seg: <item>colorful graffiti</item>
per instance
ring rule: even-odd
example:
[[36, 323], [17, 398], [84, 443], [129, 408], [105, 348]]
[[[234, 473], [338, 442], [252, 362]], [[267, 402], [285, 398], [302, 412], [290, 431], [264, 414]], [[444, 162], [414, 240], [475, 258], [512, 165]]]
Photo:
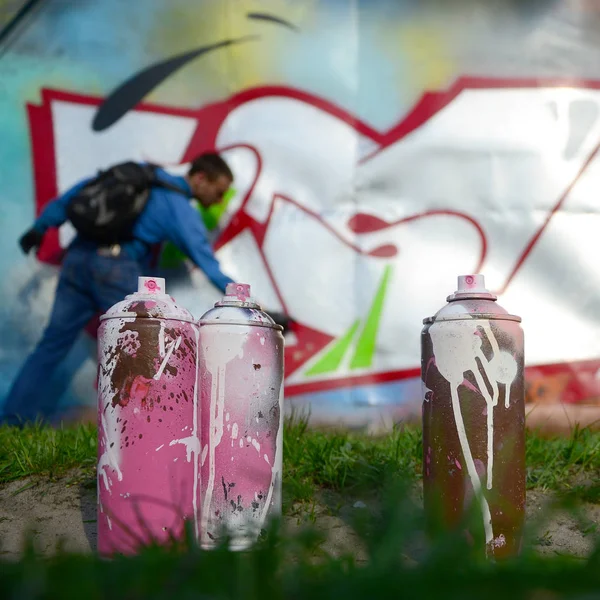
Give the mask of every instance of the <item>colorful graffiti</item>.
[[[412, 410], [420, 400], [419, 339], [422, 317], [433, 313], [460, 272], [482, 272], [505, 306], [524, 317], [529, 399], [595, 402], [600, 395], [598, 334], [600, 323], [594, 309], [600, 286], [593, 262], [598, 209], [593, 198], [600, 164], [600, 74], [569, 63], [543, 73], [536, 59], [516, 67], [508, 59], [508, 49], [530, 45], [525, 29], [539, 36], [548, 31], [548, 14], [558, 18], [570, 9], [551, 3], [522, 10], [507, 4], [491, 56], [478, 56], [474, 48], [491, 43], [468, 38], [468, 61], [455, 59], [460, 29], [444, 28], [445, 9], [432, 1], [417, 11], [402, 3], [376, 2], [266, 2], [219, 3], [152, 0], [158, 12], [139, 26], [156, 37], [156, 46], [144, 56], [141, 38], [125, 52], [122, 65], [115, 62], [120, 32], [101, 42], [111, 55], [93, 72], [81, 70], [96, 61], [86, 54], [65, 67], [69, 78], [37, 70], [23, 48], [12, 53], [13, 64], [29, 65], [29, 79], [16, 91], [12, 106], [27, 106], [27, 117], [13, 135], [17, 142], [20, 203], [5, 201], [12, 228], [25, 229], [32, 215], [24, 200], [31, 192], [38, 213], [55, 195], [98, 168], [129, 158], [152, 160], [178, 173], [196, 153], [217, 148], [229, 161], [235, 174], [235, 192], [220, 215], [205, 216], [212, 224], [218, 257], [231, 275], [250, 284], [264, 306], [289, 312], [298, 323], [286, 344], [286, 396], [293, 402], [340, 414], [376, 406]], [[74, 233], [66, 226], [48, 235], [39, 254], [40, 264], [26, 268], [6, 241], [10, 305], [0, 315], [14, 347], [20, 335], [32, 341], [44, 318], [60, 255]], [[162, 264], [177, 300], [199, 315], [218, 297], [196, 269], [181, 276], [181, 265], [166, 253]], [[66, 22], [86, 24], [94, 11], [110, 12], [108, 8], [67, 9], [58, 1], [46, 16], [67, 48]], [[88, 340], [72, 356], [71, 370], [93, 372], [95, 360]], [[194, 5], [202, 8], [204, 17], [196, 32], [184, 21]], [[0, 366], [2, 377], [9, 379], [17, 365], [7, 358]], [[28, 312], [35, 316], [22, 326], [9, 326]], [[345, 38], [325, 34], [333, 21]], [[480, 13], [491, 23], [498, 10], [489, 8]], [[16, 182], [6, 165], [1, 177]], [[23, 137], [31, 139], [31, 164]], [[554, 50], [547, 48], [540, 55], [555, 57]], [[394, 31], [403, 44], [392, 44]]]

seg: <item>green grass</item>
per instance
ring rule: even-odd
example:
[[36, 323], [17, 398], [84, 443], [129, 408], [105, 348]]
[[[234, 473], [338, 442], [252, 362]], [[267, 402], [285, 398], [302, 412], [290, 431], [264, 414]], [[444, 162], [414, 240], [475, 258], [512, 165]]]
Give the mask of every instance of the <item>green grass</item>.
[[519, 558], [494, 563], [475, 553], [463, 536], [450, 535], [427, 548], [419, 562], [406, 560], [406, 548], [421, 525], [407, 505], [406, 497], [388, 495], [381, 526], [372, 528], [369, 536], [357, 528], [368, 551], [368, 559], [361, 565], [350, 555], [340, 557], [314, 556], [321, 534], [308, 528], [286, 537], [279, 535], [275, 525], [251, 552], [228, 552], [224, 547], [206, 553], [197, 548], [189, 531], [187, 541], [174, 548], [147, 547], [134, 557], [117, 557], [109, 561], [90, 556], [60, 554], [50, 559], [40, 559], [31, 546], [20, 561], [12, 563], [0, 561], [0, 597], [28, 600], [62, 599], [160, 600], [180, 599], [309, 600], [392, 598], [462, 600], [466, 599], [507, 600], [592, 600], [597, 598], [600, 587], [600, 545], [588, 558], [578, 559], [562, 556], [538, 557], [526, 547]]
[[[31, 548], [19, 562], [0, 562], [0, 597], [39, 600], [50, 598], [72, 599], [151, 599], [242, 598], [246, 600], [358, 598], [391, 597], [452, 600], [461, 598], [583, 600], [600, 598], [600, 545], [586, 558], [559, 556], [540, 557], [532, 548], [530, 535], [520, 558], [498, 563], [482, 560], [463, 539], [449, 535], [420, 550], [418, 561], [406, 560], [423, 530], [422, 508], [405, 490], [421, 476], [421, 436], [419, 428], [396, 429], [389, 435], [374, 438], [352, 433], [327, 433], [308, 430], [303, 422], [287, 423], [284, 439], [284, 492], [288, 515], [291, 503], [311, 501], [316, 490], [329, 490], [345, 498], [352, 495], [379, 494], [380, 511], [356, 511], [354, 527], [368, 553], [366, 563], [359, 563], [354, 556], [331, 557], [318, 550], [324, 534], [306, 524], [292, 535], [280, 536], [275, 528], [251, 552], [235, 553], [220, 549], [209, 552], [200, 551], [191, 539], [177, 548], [146, 548], [137, 556], [106, 561], [94, 556], [70, 556], [60, 552], [52, 559], [41, 559]], [[32, 475], [57, 478], [78, 467], [85, 476], [94, 477], [96, 434], [95, 427], [83, 426], [55, 430], [37, 427], [20, 430], [0, 428], [0, 483]], [[529, 434], [527, 444], [527, 479], [529, 488], [568, 491], [567, 499], [596, 501], [600, 476], [600, 434], [577, 430], [571, 438], [546, 439]]]
[[529, 436], [527, 444], [527, 480], [529, 488], [537, 488], [568, 491], [589, 488], [593, 494], [590, 500], [600, 502], [598, 483], [600, 479], [600, 433], [593, 433], [586, 429], [576, 429], [569, 438], [546, 439], [536, 436]]
[[[304, 421], [287, 421], [284, 439], [284, 490], [286, 503], [311, 500], [317, 487], [338, 491], [361, 493], [380, 490], [387, 480], [399, 476], [415, 480], [421, 476], [421, 433], [417, 427], [398, 428], [386, 436], [375, 437], [345, 432], [325, 432], [308, 430]], [[82, 469], [83, 475], [92, 476], [96, 459], [96, 428], [90, 425], [58, 429], [35, 426], [20, 430], [8, 427], [0, 427], [0, 484], [33, 475], [58, 477], [75, 468]], [[570, 438], [547, 439], [528, 433], [527, 444], [527, 489], [559, 490], [587, 494], [589, 500], [599, 502], [597, 483], [600, 479], [600, 433], [592, 433], [588, 430], [576, 430]]]
[[41, 426], [29, 426], [22, 430], [6, 426], [0, 427], [0, 484], [33, 475], [41, 475], [53, 478], [62, 476], [69, 470], [78, 467], [90, 473], [94, 469], [96, 461], [96, 428], [90, 424], [57, 429]]
[[395, 429], [391, 434], [381, 437], [371, 437], [343, 432], [325, 432], [308, 430], [304, 422], [287, 423], [284, 439], [284, 497], [290, 501], [308, 501], [313, 497], [315, 488], [326, 488], [338, 492], [361, 493], [378, 490], [391, 478], [415, 479], [420, 471], [421, 451], [421, 432], [415, 428]]

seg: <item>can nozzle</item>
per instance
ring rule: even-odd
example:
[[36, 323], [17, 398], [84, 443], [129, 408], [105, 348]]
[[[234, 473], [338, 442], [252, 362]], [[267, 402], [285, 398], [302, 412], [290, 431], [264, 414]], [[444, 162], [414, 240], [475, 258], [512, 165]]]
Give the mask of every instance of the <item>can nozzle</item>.
[[250, 286], [249, 284], [233, 283], [229, 283], [226, 287], [226, 297], [235, 297], [238, 301], [243, 302], [249, 302], [251, 295]]
[[165, 295], [166, 293], [165, 279], [156, 277], [138, 277], [138, 293], [149, 294]]
[[471, 292], [472, 293], [489, 293], [485, 286], [485, 277], [481, 274], [468, 275], [458, 276], [458, 284], [457, 293]]
[[473, 298], [496, 300], [497, 296], [489, 291], [485, 286], [485, 277], [481, 274], [470, 274], [468, 275], [458, 276], [458, 282], [457, 291], [446, 299], [449, 302], [462, 299]]

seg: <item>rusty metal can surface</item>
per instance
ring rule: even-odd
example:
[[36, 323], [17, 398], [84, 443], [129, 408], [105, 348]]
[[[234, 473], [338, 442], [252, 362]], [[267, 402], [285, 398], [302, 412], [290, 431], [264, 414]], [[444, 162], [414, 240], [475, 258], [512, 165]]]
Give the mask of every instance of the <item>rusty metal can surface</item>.
[[[458, 277], [458, 291], [447, 298], [448, 304], [433, 317], [425, 319], [421, 337], [421, 372], [423, 387], [423, 469], [425, 509], [430, 531], [447, 531], [462, 527], [470, 540], [481, 539], [482, 551], [488, 556], [497, 558], [517, 555], [521, 548], [525, 510], [525, 426], [524, 403], [524, 339], [519, 317], [511, 315], [497, 304], [495, 295], [486, 290], [482, 274]], [[475, 515], [475, 527], [464, 525], [469, 511]]]
[[197, 532], [199, 525], [199, 436], [197, 381], [197, 353], [198, 329], [190, 313], [176, 304], [164, 291], [164, 280], [157, 278], [139, 278], [139, 290], [102, 315], [99, 329], [98, 442], [98, 549], [101, 555], [133, 553], [148, 543], [165, 543], [183, 537], [185, 520], [191, 521]]
[[202, 450], [201, 457], [202, 511], [200, 542], [205, 549], [214, 547], [224, 533], [230, 537], [230, 548], [240, 550], [248, 547], [256, 540], [270, 518], [281, 514], [281, 490], [283, 439], [283, 357], [284, 341], [282, 331], [251, 297], [249, 285], [229, 284], [225, 297], [201, 318], [199, 346]]

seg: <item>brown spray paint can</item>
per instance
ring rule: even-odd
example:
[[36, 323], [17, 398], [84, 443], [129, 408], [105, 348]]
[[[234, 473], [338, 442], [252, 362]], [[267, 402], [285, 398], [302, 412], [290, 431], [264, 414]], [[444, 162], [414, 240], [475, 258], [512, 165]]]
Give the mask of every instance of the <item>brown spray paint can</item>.
[[[500, 558], [517, 555], [521, 548], [525, 510], [525, 426], [524, 403], [524, 339], [519, 317], [511, 315], [496, 302], [497, 297], [486, 290], [483, 275], [466, 275], [458, 278], [458, 291], [447, 298], [448, 304], [432, 317], [425, 319], [421, 337], [421, 372], [423, 388], [423, 470], [425, 511], [430, 531], [441, 529], [447, 531], [464, 527], [466, 514], [472, 510], [485, 540], [483, 550], [488, 557]], [[468, 539], [476, 539], [472, 532], [466, 527]]]

